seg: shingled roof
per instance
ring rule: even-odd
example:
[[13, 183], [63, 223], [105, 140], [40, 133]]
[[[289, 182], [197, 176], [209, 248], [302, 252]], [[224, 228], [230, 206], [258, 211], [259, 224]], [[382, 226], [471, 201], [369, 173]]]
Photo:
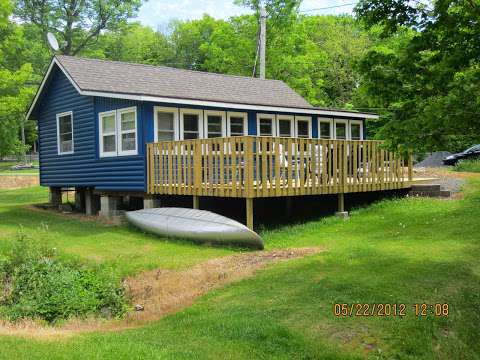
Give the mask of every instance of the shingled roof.
[[249, 77], [226, 75], [158, 66], [64, 56], [55, 56], [58, 62], [82, 91], [88, 91], [183, 99], [222, 102], [255, 105], [292, 107], [301, 108], [313, 108], [308, 102], [282, 81], [276, 80], [267, 80]]

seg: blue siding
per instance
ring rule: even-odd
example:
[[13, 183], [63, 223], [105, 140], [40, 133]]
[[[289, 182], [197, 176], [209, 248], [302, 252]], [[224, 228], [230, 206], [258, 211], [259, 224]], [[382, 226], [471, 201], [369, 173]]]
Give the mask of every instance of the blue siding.
[[[146, 143], [154, 141], [153, 107], [157, 105], [164, 106], [203, 109], [199, 106], [193, 106], [164, 103], [141, 102], [128, 100], [83, 96], [79, 94], [61, 71], [55, 69], [36, 108], [39, 131], [40, 161], [40, 181], [43, 186], [87, 186], [102, 190], [135, 191], [146, 191], [146, 170], [145, 153]], [[137, 106], [137, 131], [138, 155], [129, 156], [99, 157], [99, 134], [98, 113], [133, 106]], [[57, 141], [56, 114], [68, 111], [73, 111], [73, 124], [74, 154], [57, 155]], [[248, 115], [248, 135], [257, 135], [257, 126], [256, 121], [257, 111], [249, 110]], [[316, 116], [312, 116], [312, 134], [314, 138], [318, 137], [318, 124]], [[204, 110], [245, 111], [233, 108], [228, 109], [209, 107], [203, 107]]]
[[[38, 107], [38, 114], [40, 157], [40, 181], [43, 186], [89, 186], [105, 190], [145, 191], [144, 133], [143, 106], [134, 102], [112, 99], [96, 98], [79, 95], [66, 77], [56, 69]], [[98, 145], [98, 111], [104, 111], [117, 108], [137, 105], [138, 123], [138, 137], [139, 155], [104, 158], [99, 158]], [[73, 111], [73, 126], [74, 154], [58, 155], [57, 148], [56, 114], [67, 111]]]

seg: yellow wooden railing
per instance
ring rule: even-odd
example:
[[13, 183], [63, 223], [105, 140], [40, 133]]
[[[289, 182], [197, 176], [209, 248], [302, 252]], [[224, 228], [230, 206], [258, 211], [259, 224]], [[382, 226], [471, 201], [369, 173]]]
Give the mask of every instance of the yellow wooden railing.
[[148, 192], [154, 194], [235, 197], [247, 198], [325, 194], [373, 191], [396, 189], [408, 187], [412, 178], [411, 161], [384, 149], [380, 141], [355, 141], [244, 136], [238, 137], [159, 142], [147, 144]]

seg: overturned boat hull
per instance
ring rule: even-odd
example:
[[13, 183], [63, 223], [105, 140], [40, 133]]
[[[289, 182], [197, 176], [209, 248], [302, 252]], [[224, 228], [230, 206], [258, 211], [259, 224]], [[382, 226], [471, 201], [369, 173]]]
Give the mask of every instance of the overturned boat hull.
[[260, 249], [264, 247], [263, 241], [259, 235], [242, 224], [234, 220], [208, 211], [184, 208], [167, 207], [163, 208], [146, 209], [135, 211], [131, 211], [126, 213], [127, 220], [134, 225], [145, 231], [162, 236], [182, 238], [205, 243], [245, 246]]

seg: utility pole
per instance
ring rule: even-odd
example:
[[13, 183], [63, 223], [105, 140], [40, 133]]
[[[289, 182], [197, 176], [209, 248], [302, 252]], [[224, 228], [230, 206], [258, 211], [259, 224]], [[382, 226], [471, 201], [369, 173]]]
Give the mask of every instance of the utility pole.
[[260, 8], [260, 77], [261, 79], [265, 79], [265, 75], [266, 55], [266, 18], [267, 16], [265, 8], [263, 4], [262, 4]]

